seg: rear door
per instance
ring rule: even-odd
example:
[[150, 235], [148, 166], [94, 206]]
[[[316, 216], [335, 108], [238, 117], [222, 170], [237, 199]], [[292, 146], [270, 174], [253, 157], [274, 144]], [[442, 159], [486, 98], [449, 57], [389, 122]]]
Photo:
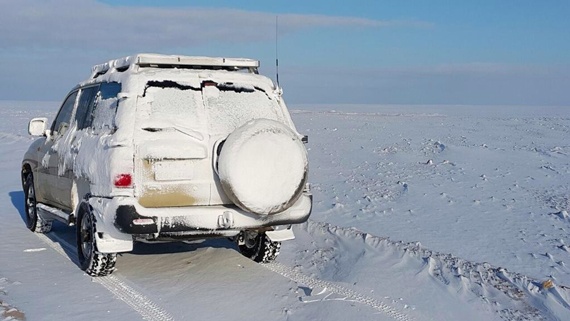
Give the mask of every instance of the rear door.
[[149, 81], [142, 97], [138, 98], [137, 104], [135, 138], [135, 192], [141, 205], [147, 207], [168, 207], [198, 205], [208, 205], [210, 201], [210, 189], [214, 174], [212, 170], [211, 153], [208, 136], [206, 130], [206, 121], [201, 89], [199, 85], [195, 86], [179, 84], [172, 81]]
[[99, 85], [92, 85], [72, 92], [65, 100], [58, 114], [51, 127], [51, 137], [46, 142], [41, 151], [44, 156], [40, 162], [39, 177], [38, 177], [41, 188], [42, 200], [50, 204], [68, 211], [73, 211], [72, 196], [72, 189], [74, 176], [73, 169], [74, 160], [78, 150], [77, 131], [85, 128], [86, 119], [88, 113], [91, 108], [98, 89]]
[[68, 136], [74, 110], [79, 93], [76, 89], [68, 95], [64, 101], [51, 127], [51, 132], [50, 136], [40, 148], [39, 153], [40, 157], [37, 175], [37, 185], [36, 189], [37, 191], [38, 201], [47, 203], [62, 208], [69, 210], [63, 203], [59, 196], [61, 193], [60, 189], [63, 183], [59, 180], [70, 174], [63, 171], [59, 172], [60, 156], [63, 148], [66, 144], [66, 139]]
[[[248, 84], [244, 84], [229, 82], [223, 82], [215, 83], [211, 82], [203, 87], [203, 93], [205, 109], [207, 117], [207, 131], [209, 134], [209, 141], [211, 145], [221, 142], [227, 138], [233, 131], [242, 126], [251, 120], [263, 118], [278, 121], [282, 123], [286, 123], [286, 119], [278, 102], [261, 89]], [[217, 175], [212, 175], [211, 196], [210, 200], [211, 204], [230, 204], [231, 202], [225, 194], [219, 179]], [[218, 153], [218, 150], [213, 151]]]
[[78, 151], [81, 144], [79, 131], [85, 129], [88, 125], [86, 120], [88, 114], [93, 107], [94, 101], [100, 85], [96, 84], [91, 86], [81, 88], [74, 113], [72, 117], [70, 127], [60, 138], [61, 142], [55, 149], [58, 161], [57, 166], [56, 188], [54, 190], [55, 195], [53, 195], [56, 202], [63, 208], [72, 212], [75, 208], [72, 195], [73, 184], [75, 176], [73, 168]]
[[135, 169], [135, 186], [139, 203], [146, 207], [157, 207], [232, 204], [230, 200], [225, 196], [214, 169], [216, 146], [237, 128], [253, 119], [266, 118], [284, 122], [284, 116], [278, 103], [261, 90], [252, 86], [204, 80], [193, 85], [186, 83], [182, 84], [171, 81], [148, 81], [143, 97], [138, 97], [135, 142], [136, 146]]

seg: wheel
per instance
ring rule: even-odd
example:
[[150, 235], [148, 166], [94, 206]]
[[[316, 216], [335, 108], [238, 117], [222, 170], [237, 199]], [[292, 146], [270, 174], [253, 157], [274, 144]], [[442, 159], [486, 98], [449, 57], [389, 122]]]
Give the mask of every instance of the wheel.
[[77, 244], [78, 256], [81, 269], [91, 276], [105, 276], [111, 274], [115, 269], [116, 257], [116, 253], [101, 253], [98, 251], [95, 237], [96, 233], [96, 221], [91, 209], [91, 206], [85, 202], [83, 202], [80, 207], [77, 222]]
[[238, 246], [240, 253], [256, 262], [263, 263], [268, 263], [273, 261], [278, 256], [282, 242], [272, 242], [266, 234], [253, 231], [244, 231], [238, 238]]
[[52, 226], [52, 221], [45, 220], [40, 216], [38, 214], [36, 204], [36, 197], [34, 184], [33, 179], [33, 174], [30, 172], [24, 174], [24, 185], [25, 202], [26, 222], [27, 228], [34, 232], [39, 233], [47, 233], [51, 230]]

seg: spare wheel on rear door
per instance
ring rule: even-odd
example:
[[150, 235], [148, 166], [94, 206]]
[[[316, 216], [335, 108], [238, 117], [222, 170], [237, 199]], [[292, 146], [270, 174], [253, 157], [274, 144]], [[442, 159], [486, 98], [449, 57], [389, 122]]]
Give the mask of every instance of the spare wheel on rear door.
[[277, 121], [266, 119], [254, 119], [231, 133], [223, 144], [218, 160], [218, 174], [224, 191], [232, 202], [244, 210], [258, 214], [272, 214], [281, 212], [287, 209], [300, 197], [308, 175], [308, 161], [306, 149], [296, 133], [287, 126]]

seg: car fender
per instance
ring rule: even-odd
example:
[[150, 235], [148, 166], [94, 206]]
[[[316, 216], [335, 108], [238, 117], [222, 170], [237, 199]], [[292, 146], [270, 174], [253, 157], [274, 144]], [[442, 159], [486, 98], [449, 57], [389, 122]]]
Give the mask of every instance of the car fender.
[[115, 211], [116, 207], [112, 198], [94, 197], [89, 197], [88, 202], [92, 209], [96, 223], [96, 242], [98, 251], [102, 253], [112, 253], [129, 252], [133, 250], [133, 237], [130, 235], [122, 233], [115, 228], [114, 223]]
[[30, 145], [28, 149], [25, 153], [23, 157], [22, 165], [24, 166], [25, 164], [29, 165], [31, 170], [36, 173], [39, 162], [40, 156], [41, 155], [38, 155], [40, 148], [45, 142], [46, 138], [42, 136], [42, 138], [37, 139]]

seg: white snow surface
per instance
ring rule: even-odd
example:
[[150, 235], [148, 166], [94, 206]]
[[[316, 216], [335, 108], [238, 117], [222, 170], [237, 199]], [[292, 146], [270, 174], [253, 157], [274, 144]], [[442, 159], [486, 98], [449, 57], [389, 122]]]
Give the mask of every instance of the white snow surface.
[[32, 140], [27, 134], [27, 121], [33, 117], [47, 116], [52, 120], [59, 103], [2, 101], [0, 105], [0, 213], [0, 320], [187, 320], [192, 319], [243, 320], [570, 320], [570, 216], [570, 107], [392, 106], [292, 106], [297, 131], [309, 135], [310, 180], [315, 201], [310, 222], [295, 227], [296, 240], [285, 242], [276, 263], [261, 265], [242, 257], [228, 240], [149, 245], [137, 243], [133, 253], [120, 255], [114, 276], [92, 280], [77, 267], [74, 230], [57, 223], [48, 235], [37, 235], [25, 229], [24, 199], [19, 176], [21, 157]]

